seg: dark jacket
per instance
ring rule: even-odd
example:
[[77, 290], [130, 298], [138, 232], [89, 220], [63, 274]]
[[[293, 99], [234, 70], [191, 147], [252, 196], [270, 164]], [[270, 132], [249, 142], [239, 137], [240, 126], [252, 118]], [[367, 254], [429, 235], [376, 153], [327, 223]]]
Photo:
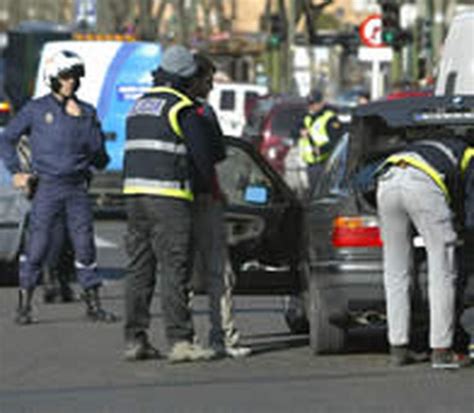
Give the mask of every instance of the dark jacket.
[[48, 95], [28, 102], [10, 122], [0, 137], [0, 155], [11, 173], [16, 173], [21, 171], [20, 161], [16, 149], [21, 136], [28, 133], [31, 153], [32, 172], [41, 177], [58, 178], [62, 179], [87, 177], [92, 167], [102, 169], [107, 165], [109, 158], [105, 150], [104, 137], [97, 118], [95, 109], [90, 105], [82, 101], [78, 101], [82, 114], [77, 117], [68, 115], [65, 111], [64, 104], [56, 99], [53, 95]]

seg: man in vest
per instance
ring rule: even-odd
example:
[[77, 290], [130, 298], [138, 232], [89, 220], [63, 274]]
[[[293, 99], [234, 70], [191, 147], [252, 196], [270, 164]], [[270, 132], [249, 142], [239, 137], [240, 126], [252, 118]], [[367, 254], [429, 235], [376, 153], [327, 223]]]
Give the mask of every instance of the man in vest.
[[410, 310], [410, 279], [412, 267], [411, 260], [413, 251], [411, 229], [413, 225], [424, 241], [428, 262], [428, 287], [430, 318], [430, 343], [433, 368], [450, 369], [463, 366], [468, 358], [453, 351], [453, 342], [456, 320], [455, 308], [457, 271], [455, 259], [458, 237], [453, 221], [454, 216], [462, 221], [462, 210], [464, 203], [464, 177], [471, 173], [473, 166], [472, 158], [474, 151], [463, 141], [454, 137], [422, 140], [411, 144], [403, 151], [389, 156], [380, 169], [378, 177], [377, 200], [383, 243], [384, 275], [391, 363], [397, 367], [417, 361], [417, 355], [409, 350]]
[[193, 56], [184, 46], [171, 46], [165, 51], [159, 68], [154, 73], [154, 88], [137, 100], [127, 117], [123, 191], [127, 198], [128, 228], [126, 238], [126, 247], [129, 257], [125, 290], [125, 337], [126, 343], [125, 358], [131, 361], [160, 357], [159, 352], [149, 342], [147, 333], [150, 323], [150, 307], [155, 288], [157, 266], [161, 277], [161, 298], [165, 331], [171, 349], [167, 358], [172, 362], [207, 360], [214, 356], [214, 352], [193, 343], [194, 333], [189, 302], [189, 288], [193, 259], [193, 251], [191, 243], [192, 225], [192, 205], [196, 186], [208, 192], [212, 191], [214, 170], [209, 139], [209, 125], [200, 108], [185, 93], [198, 69]]
[[310, 192], [312, 191], [322, 171], [324, 163], [328, 158], [338, 138], [341, 136], [343, 129], [335, 111], [330, 108], [326, 103], [322, 92], [317, 89], [313, 89], [310, 93], [307, 99], [308, 103], [308, 111], [304, 118], [299, 130], [300, 136], [298, 142], [299, 150], [302, 161], [307, 167]]

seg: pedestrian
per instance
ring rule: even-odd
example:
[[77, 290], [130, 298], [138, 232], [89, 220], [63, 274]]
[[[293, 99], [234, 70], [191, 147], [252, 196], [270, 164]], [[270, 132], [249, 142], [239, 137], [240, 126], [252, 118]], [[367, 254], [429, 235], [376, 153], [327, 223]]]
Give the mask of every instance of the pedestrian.
[[240, 336], [235, 324], [233, 313], [233, 303], [232, 290], [235, 282], [235, 278], [229, 261], [224, 214], [225, 197], [220, 187], [215, 166], [226, 158], [226, 151], [224, 137], [217, 117], [213, 109], [206, 101], [209, 94], [213, 87], [213, 78], [216, 68], [208, 56], [202, 53], [196, 53], [194, 57], [197, 65], [197, 73], [189, 89], [190, 96], [196, 99], [201, 106], [206, 119], [210, 124], [211, 133], [207, 138], [212, 149], [212, 161], [214, 165], [213, 178], [214, 184], [211, 192], [203, 188], [196, 188], [193, 221], [194, 226], [195, 266], [196, 272], [205, 278], [209, 297], [210, 319], [211, 328], [209, 334], [209, 343], [219, 356], [244, 357], [250, 354], [251, 348], [239, 345]]
[[[74, 248], [76, 273], [83, 288], [87, 317], [93, 321], [115, 322], [115, 316], [102, 308], [99, 293], [101, 281], [96, 269], [96, 255], [93, 232], [93, 218], [87, 191], [87, 181], [91, 167], [104, 168], [109, 160], [104, 147], [104, 140], [94, 108], [76, 97], [76, 92], [85, 73], [83, 61], [77, 54], [67, 51], [59, 51], [49, 58], [44, 67], [44, 80], [51, 90], [50, 94], [28, 102], [10, 122], [0, 137], [1, 155], [7, 167], [13, 175], [14, 187], [26, 189], [33, 180], [37, 182], [32, 201], [25, 252], [20, 258], [20, 277], [19, 303], [16, 318], [18, 324], [24, 325], [32, 322], [32, 298], [48, 254], [53, 228], [59, 220], [64, 220]], [[29, 133], [32, 172], [22, 172], [16, 148], [23, 133]]]
[[307, 169], [310, 193], [313, 191], [323, 170], [324, 164], [329, 157], [331, 151], [342, 134], [343, 130], [342, 124], [338, 119], [336, 112], [326, 103], [323, 93], [318, 89], [313, 89], [307, 97], [308, 109], [299, 128], [299, 134], [298, 145], [301, 158]]
[[213, 164], [209, 140], [209, 124], [194, 101], [185, 93], [198, 69], [193, 56], [184, 46], [176, 45], [166, 49], [159, 67], [154, 73], [154, 86], [151, 90], [136, 101], [127, 118], [123, 191], [126, 197], [128, 223], [126, 238], [126, 246], [129, 257], [125, 288], [125, 319], [124, 332], [126, 344], [125, 358], [130, 361], [160, 357], [160, 352], [149, 342], [150, 310], [158, 271], [161, 278], [161, 300], [166, 336], [170, 346], [168, 358], [172, 362], [210, 360], [215, 353], [193, 342], [194, 334], [189, 298], [189, 290], [194, 254], [191, 241], [192, 233], [192, 204], [196, 186], [210, 193], [213, 183]]
[[465, 357], [454, 352], [452, 347], [455, 327], [455, 312], [457, 269], [455, 257], [458, 240], [454, 219], [462, 219], [462, 208], [464, 203], [463, 174], [473, 167], [471, 160], [472, 152], [463, 140], [453, 137], [421, 140], [410, 144], [402, 151], [389, 156], [378, 171], [377, 204], [383, 242], [384, 278], [391, 362], [394, 366], [401, 366], [419, 360], [418, 355], [409, 350], [410, 316], [410, 282], [413, 250], [411, 229], [412, 224], [425, 243], [428, 263], [428, 292], [430, 315], [430, 332], [431, 362], [433, 368], [457, 368], [465, 364]]

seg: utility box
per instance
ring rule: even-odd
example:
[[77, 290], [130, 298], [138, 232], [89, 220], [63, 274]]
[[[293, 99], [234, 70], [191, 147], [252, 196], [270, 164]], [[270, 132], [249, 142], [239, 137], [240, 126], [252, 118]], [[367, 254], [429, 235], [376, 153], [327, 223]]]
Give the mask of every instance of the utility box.
[[5, 51], [5, 92], [15, 112], [19, 110], [33, 94], [41, 51], [44, 43], [54, 40], [66, 40], [72, 38], [72, 32], [68, 27], [49, 22], [31, 21], [19, 23], [21, 24], [8, 32], [7, 47]]

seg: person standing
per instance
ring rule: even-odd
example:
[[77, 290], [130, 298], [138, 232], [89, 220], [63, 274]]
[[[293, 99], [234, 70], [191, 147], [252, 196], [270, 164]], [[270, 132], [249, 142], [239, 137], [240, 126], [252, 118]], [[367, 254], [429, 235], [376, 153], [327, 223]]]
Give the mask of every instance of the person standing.
[[[78, 55], [69, 51], [59, 51], [47, 59], [44, 70], [44, 80], [51, 89], [51, 93], [43, 97], [30, 101], [9, 124], [0, 138], [1, 155], [7, 167], [13, 175], [14, 187], [26, 189], [33, 179], [38, 181], [32, 201], [25, 252], [20, 257], [20, 279], [19, 302], [16, 319], [17, 324], [23, 325], [32, 323], [32, 297], [48, 254], [52, 229], [58, 221], [64, 219], [75, 251], [75, 266], [78, 278], [84, 290], [84, 300], [86, 304], [86, 316], [93, 321], [114, 322], [116, 317], [102, 308], [99, 293], [101, 280], [96, 270], [96, 254], [93, 232], [93, 217], [87, 190], [87, 181], [91, 167], [104, 168], [109, 159], [105, 151], [103, 135], [94, 108], [90, 105], [78, 99], [75, 94], [85, 73], [83, 61]], [[32, 173], [22, 172], [16, 148], [23, 133], [30, 133]]]
[[132, 361], [161, 357], [160, 352], [149, 342], [150, 310], [158, 271], [161, 278], [161, 299], [166, 336], [170, 346], [168, 357], [170, 362], [208, 360], [214, 357], [214, 352], [194, 343], [194, 331], [189, 300], [189, 286], [193, 264], [192, 231], [192, 205], [196, 186], [210, 193], [213, 183], [213, 164], [209, 142], [209, 125], [195, 102], [185, 93], [198, 70], [193, 55], [185, 47], [177, 45], [166, 49], [159, 67], [154, 73], [154, 87], [135, 102], [127, 118], [123, 190], [126, 200], [128, 220], [127, 224], [126, 247], [129, 256], [125, 287], [125, 320], [124, 331], [126, 346], [124, 354], [126, 360]]
[[384, 281], [386, 300], [391, 363], [395, 366], [401, 366], [417, 361], [417, 355], [409, 350], [410, 314], [410, 282], [413, 250], [411, 228], [412, 224], [423, 239], [426, 247], [428, 263], [428, 292], [430, 315], [430, 346], [432, 350], [432, 368], [459, 368], [466, 360], [452, 350], [455, 325], [455, 307], [457, 270], [455, 260], [458, 237], [454, 223], [455, 213], [457, 219], [462, 219], [462, 210], [464, 203], [464, 188], [463, 175], [473, 168], [472, 152], [464, 141], [453, 137], [421, 140], [408, 145], [404, 151], [389, 156], [379, 170], [378, 176], [377, 201], [383, 244], [384, 268]]
[[210, 130], [211, 134], [206, 137], [209, 141], [212, 151], [212, 161], [214, 165], [212, 191], [208, 192], [205, 188], [196, 188], [193, 222], [194, 226], [195, 262], [195, 268], [199, 274], [205, 277], [208, 289], [211, 327], [209, 334], [209, 343], [219, 356], [244, 357], [251, 353], [251, 348], [239, 345], [240, 336], [235, 324], [233, 313], [233, 302], [232, 291], [234, 283], [234, 275], [229, 261], [224, 214], [225, 197], [220, 188], [215, 166], [226, 158], [226, 151], [224, 137], [217, 117], [213, 109], [206, 101], [209, 94], [213, 87], [213, 77], [216, 69], [209, 57], [202, 53], [196, 53], [194, 57], [197, 65], [197, 73], [189, 89], [189, 94], [199, 102], [206, 119], [210, 124]]
[[343, 131], [342, 125], [338, 119], [336, 112], [328, 106], [325, 101], [323, 93], [317, 89], [313, 89], [307, 97], [308, 107], [308, 111], [304, 117], [299, 129], [300, 136], [298, 140], [298, 145], [301, 159], [307, 167], [309, 186], [310, 193], [313, 190], [322, 172], [325, 161], [329, 158], [330, 153]]

